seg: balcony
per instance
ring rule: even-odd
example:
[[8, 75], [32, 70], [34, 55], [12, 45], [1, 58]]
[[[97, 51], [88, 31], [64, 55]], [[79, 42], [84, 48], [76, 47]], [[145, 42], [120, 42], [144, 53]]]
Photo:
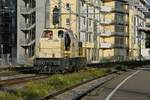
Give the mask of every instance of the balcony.
[[114, 32], [114, 35], [121, 36], [128, 36], [128, 33], [126, 32]]
[[35, 40], [27, 39], [23, 40], [20, 41], [22, 47], [28, 47], [35, 43]]
[[88, 4], [93, 4], [93, 0], [86, 0], [84, 1]]
[[113, 33], [109, 31], [110, 32], [102, 32], [100, 36], [104, 37], [111, 36]]
[[81, 25], [80, 31], [82, 32], [86, 32], [87, 31], [87, 27], [85, 25]]
[[138, 27], [138, 30], [146, 32], [149, 32], [150, 30], [150, 28], [148, 27]]
[[110, 24], [114, 23], [114, 20], [112, 19], [104, 19], [106, 20], [101, 20], [100, 23], [103, 24]]
[[83, 42], [83, 47], [86, 48], [94, 48], [94, 43], [92, 42]]
[[37, 10], [34, 8], [32, 8], [20, 7], [20, 13], [24, 15], [31, 14]]
[[33, 29], [34, 28], [36, 24], [34, 22], [34, 24], [22, 22], [20, 24], [20, 29], [24, 31], [27, 30], [27, 31]]
[[146, 5], [144, 5], [140, 2], [137, 1], [135, 4], [135, 6], [144, 12], [148, 12], [148, 9], [144, 6]]
[[82, 8], [81, 10], [80, 8], [80, 16], [84, 16], [83, 17], [87, 16], [87, 9], [86, 8]]
[[93, 32], [93, 27], [88, 27], [88, 32]]
[[113, 44], [111, 43], [100, 43], [100, 48], [103, 49], [108, 49], [113, 47]]
[[122, 21], [111, 19], [104, 19], [106, 20], [102, 20], [99, 22], [103, 25], [108, 25], [115, 24], [128, 25], [128, 20], [122, 20]]
[[101, 12], [108, 13], [112, 11], [112, 7], [105, 6], [101, 6]]
[[121, 8], [117, 8], [113, 7], [112, 10], [112, 12], [120, 12], [125, 13], [129, 13], [129, 9], [125, 7]]
[[128, 36], [128, 33], [126, 32], [113, 32], [107, 31], [109, 32], [102, 32], [100, 36], [102, 37], [115, 36]]
[[125, 44], [114, 44], [114, 48], [127, 48], [127, 45]]

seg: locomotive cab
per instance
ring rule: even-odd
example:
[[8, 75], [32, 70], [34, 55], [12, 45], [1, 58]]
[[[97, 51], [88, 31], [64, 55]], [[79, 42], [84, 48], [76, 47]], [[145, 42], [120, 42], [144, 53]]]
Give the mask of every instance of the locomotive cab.
[[67, 29], [63, 29], [63, 28], [61, 29], [48, 29], [44, 30], [44, 31], [40, 39], [39, 43], [38, 52], [34, 62], [35, 69], [40, 73], [52, 73], [65, 72], [70, 71], [77, 70], [86, 65], [86, 60], [85, 58], [80, 56], [79, 53], [79, 42], [76, 35], [74, 35], [72, 31]]
[[44, 31], [41, 38], [40, 37], [39, 47], [39, 51], [37, 55], [40, 58], [64, 58], [77, 57], [79, 56], [79, 52], [78, 41], [77, 37], [71, 30], [65, 29], [61, 28], [63, 29], [48, 29], [44, 30]]
[[[43, 33], [41, 37], [37, 46], [36, 52], [36, 56], [34, 62], [34, 68], [37, 72], [42, 73], [54, 73], [71, 71], [79, 69], [81, 67], [85, 66], [86, 62], [86, 60], [83, 56], [82, 58], [80, 51], [82, 51], [82, 44], [81, 46], [77, 37], [71, 30], [61, 27], [55, 27], [57, 26], [60, 22], [60, 16], [59, 14], [61, 13], [59, 8], [56, 5], [55, 8], [53, 10], [53, 18], [51, 18], [51, 13], [48, 12], [51, 11], [50, 6], [51, 6], [50, 1], [51, 0], [46, 0], [45, 7], [45, 28]], [[50, 28], [51, 24], [50, 19], [53, 19], [53, 26], [54, 24], [55, 28]]]

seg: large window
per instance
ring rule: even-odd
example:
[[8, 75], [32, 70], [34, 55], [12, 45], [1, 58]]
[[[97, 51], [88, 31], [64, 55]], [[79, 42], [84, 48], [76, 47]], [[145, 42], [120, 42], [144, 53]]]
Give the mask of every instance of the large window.
[[125, 20], [124, 20], [125, 18], [124, 14], [118, 14], [120, 13], [116, 14], [116, 19], [118, 20], [116, 20], [118, 24], [124, 24]]
[[115, 40], [115, 44], [120, 45], [124, 45], [125, 43], [125, 38], [123, 37], [116, 37]]
[[117, 32], [125, 32], [125, 26], [120, 25], [116, 25], [115, 28], [116, 31], [117, 29]]

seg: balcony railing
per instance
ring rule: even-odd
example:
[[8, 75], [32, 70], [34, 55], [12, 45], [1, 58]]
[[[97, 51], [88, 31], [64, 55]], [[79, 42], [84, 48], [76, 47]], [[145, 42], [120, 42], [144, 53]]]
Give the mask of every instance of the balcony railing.
[[88, 27], [88, 32], [93, 32], [93, 27]]
[[116, 7], [112, 8], [113, 13], [114, 12], [118, 12], [129, 13], [129, 10], [128, 9], [124, 7], [120, 9], [118, 8], [114, 8]]
[[94, 43], [92, 42], [83, 42], [83, 47], [86, 48], [94, 48]]
[[120, 36], [128, 36], [128, 33], [126, 32], [115, 32], [105, 31], [107, 32], [102, 32], [100, 36], [104, 37], [109, 36], [115, 35]]
[[23, 14], [30, 14], [34, 12], [35, 10], [35, 8], [32, 8], [20, 7], [20, 12]]
[[125, 44], [114, 44], [106, 42], [104, 43], [100, 43], [100, 48], [104, 49], [111, 48], [127, 48], [127, 45]]
[[104, 49], [108, 48], [112, 48], [113, 46], [113, 44], [111, 43], [100, 43], [100, 48]]
[[33, 44], [34, 42], [35, 44], [35, 40], [29, 39], [24, 39], [26, 40], [22, 40], [20, 41], [21, 45], [21, 46], [26, 47], [27, 47]]
[[121, 9], [119, 9], [115, 7], [103, 6], [101, 6], [101, 12], [108, 13], [114, 11], [118, 11], [128, 13], [130, 11], [128, 9], [124, 7]]
[[136, 3], [135, 1], [135, 6], [144, 12], [148, 12], [148, 10], [145, 5], [144, 6], [141, 2], [137, 1]]
[[114, 47], [117, 48], [126, 48], [128, 46], [125, 44], [114, 44]]
[[112, 11], [112, 7], [105, 6], [101, 6], [101, 12], [111, 12]]
[[128, 33], [126, 32], [114, 32], [114, 35], [123, 36], [128, 36]]
[[100, 36], [110, 36], [114, 33], [111, 32], [102, 32]]
[[87, 16], [87, 9], [83, 8], [80, 10], [80, 16], [85, 16], [83, 17]]
[[81, 32], [86, 32], [87, 31], [87, 27], [84, 25], [82, 25], [80, 29]]
[[101, 20], [100, 23], [103, 24], [110, 24], [116, 22], [112, 19], [104, 19], [106, 20]]
[[35, 27], [35, 23], [31, 24], [33, 23], [30, 23], [20, 22], [20, 26], [21, 30], [30, 30]]

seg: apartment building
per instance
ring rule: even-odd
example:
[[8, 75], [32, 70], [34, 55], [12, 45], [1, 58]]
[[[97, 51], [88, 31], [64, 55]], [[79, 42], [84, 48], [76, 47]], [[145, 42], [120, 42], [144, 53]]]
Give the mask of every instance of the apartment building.
[[145, 49], [145, 44], [146, 34], [146, 30], [147, 30], [146, 26], [145, 22], [146, 24], [145, 12], [148, 12], [148, 1], [146, 0], [130, 0], [128, 1], [130, 5], [128, 6], [130, 7], [129, 10], [129, 55], [130, 59], [141, 59], [142, 57], [142, 49]]
[[17, 51], [16, 44], [16, 11], [15, 13], [16, 9], [16, 2], [13, 0], [9, 1], [11, 0], [0, 0], [0, 65], [4, 65], [17, 63], [16, 62], [16, 55]]
[[[49, 20], [50, 23], [45, 24], [49, 24], [49, 28], [56, 28], [60, 27], [70, 29], [73, 31], [82, 43], [83, 49], [83, 55], [87, 57], [88, 62], [95, 61], [99, 61], [104, 59], [115, 60], [124, 60], [128, 58], [132, 58], [133, 59], [139, 57], [140, 52], [142, 47], [144, 49], [144, 39], [142, 40], [139, 39], [139, 32], [144, 34], [145, 20], [144, 12], [147, 11], [147, 7], [148, 3], [144, 0], [71, 0], [17, 0], [17, 26], [18, 24], [17, 33], [17, 59], [18, 63], [31, 63], [35, 55], [35, 51], [37, 48], [39, 39], [42, 35], [46, 20]], [[59, 20], [59, 24], [54, 26], [53, 21], [53, 13], [55, 7], [60, 11]], [[45, 16], [45, 12], [50, 15], [50, 19]], [[146, 35], [140, 35], [144, 37]], [[49, 9], [46, 11], [47, 7]]]
[[88, 1], [90, 0], [85, 1], [81, 0], [79, 5], [80, 11], [79, 10], [80, 18], [79, 25], [80, 41], [84, 42], [83, 43], [84, 51], [84, 55], [86, 56], [89, 61], [99, 61], [100, 59], [100, 55], [99, 57], [100, 51], [100, 27], [99, 29], [100, 25], [100, 20], [101, 22], [100, 15], [100, 11], [102, 3], [102, 1], [100, 0], [94, 0]]
[[45, 4], [46, 0], [17, 0], [17, 33], [17, 63], [28, 64], [26, 63], [31, 64], [34, 58], [35, 54], [36, 44], [37, 44], [40, 37], [42, 33], [44, 28], [45, 18]]
[[144, 24], [146, 24], [145, 27], [145, 32], [144, 30], [145, 34], [145, 48], [142, 48], [141, 51], [142, 57], [145, 59], [150, 59], [150, 11], [148, 6], [148, 12], [145, 12], [146, 23]]
[[103, 14], [102, 18], [103, 18], [101, 30], [102, 32], [100, 40], [101, 46], [101, 54], [100, 54], [103, 60], [105, 58], [110, 58], [113, 60], [118, 60], [137, 59], [141, 59], [144, 53], [143, 53], [145, 49], [146, 34], [149, 30], [145, 25], [146, 20], [145, 16], [145, 12], [149, 11], [148, 10], [148, 5], [149, 5], [147, 0], [103, 0], [103, 4], [102, 9], [101, 8]]
[[128, 54], [128, 20], [129, 10], [128, 6], [128, 2], [124, 0], [102, 0], [103, 2], [101, 8], [101, 25], [100, 29], [101, 33], [100, 38], [100, 55], [102, 60], [106, 59], [114, 61], [117, 60], [124, 60]]

